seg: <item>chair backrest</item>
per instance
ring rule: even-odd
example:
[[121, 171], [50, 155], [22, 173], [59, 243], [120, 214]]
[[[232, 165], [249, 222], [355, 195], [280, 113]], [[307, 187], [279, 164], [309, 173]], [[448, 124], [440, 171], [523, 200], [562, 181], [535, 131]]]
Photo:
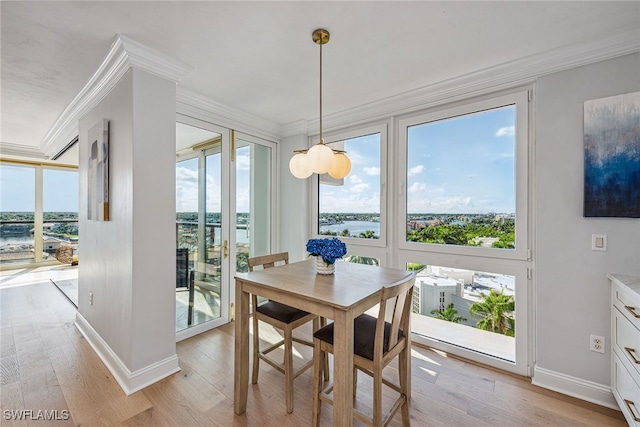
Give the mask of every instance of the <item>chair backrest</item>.
[[[409, 327], [409, 323], [411, 311], [413, 290], [415, 279], [415, 273], [410, 280], [383, 288], [381, 293], [379, 311], [377, 320], [374, 347], [374, 358], [383, 356], [383, 345], [384, 343], [386, 311], [388, 307], [392, 307], [393, 311], [390, 321], [391, 327], [389, 333], [388, 351], [390, 351], [399, 343], [405, 342], [405, 338], [410, 332]], [[403, 335], [399, 340], [399, 331], [403, 330]]]
[[186, 248], [176, 248], [176, 288], [184, 288], [189, 287], [189, 250]]
[[258, 266], [262, 266], [263, 269], [274, 267], [274, 266], [284, 264], [288, 264], [289, 260], [288, 252], [280, 252], [282, 253], [271, 254], [262, 256], [252, 257], [247, 260], [248, 264], [248, 268], [250, 272], [254, 271], [254, 267]]

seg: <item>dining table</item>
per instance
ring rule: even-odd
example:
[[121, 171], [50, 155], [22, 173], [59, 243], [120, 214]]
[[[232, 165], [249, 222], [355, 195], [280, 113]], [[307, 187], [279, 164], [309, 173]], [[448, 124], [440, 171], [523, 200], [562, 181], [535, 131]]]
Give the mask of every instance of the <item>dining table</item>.
[[[352, 426], [353, 394], [353, 366], [354, 338], [353, 319], [380, 303], [381, 290], [386, 287], [412, 280], [415, 273], [403, 270], [339, 261], [335, 263], [335, 272], [331, 274], [316, 274], [315, 258], [271, 268], [236, 274], [235, 281], [234, 408], [234, 413], [240, 415], [246, 412], [249, 386], [249, 342], [250, 294], [255, 294], [332, 320], [335, 324], [334, 334], [333, 399], [333, 426]], [[410, 391], [411, 363], [408, 363], [407, 380]], [[406, 352], [409, 359], [411, 352]]]

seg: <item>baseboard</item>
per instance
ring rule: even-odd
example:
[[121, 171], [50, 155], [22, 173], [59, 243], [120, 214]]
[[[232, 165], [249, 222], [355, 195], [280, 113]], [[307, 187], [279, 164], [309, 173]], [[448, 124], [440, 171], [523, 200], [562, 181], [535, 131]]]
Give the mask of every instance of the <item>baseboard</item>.
[[552, 371], [536, 366], [534, 370], [534, 375], [532, 379], [532, 384], [603, 406], [617, 410], [620, 410], [613, 395], [611, 387]]
[[79, 312], [76, 315], [76, 320], [75, 325], [114, 377], [126, 395], [132, 394], [168, 376], [180, 371], [177, 354], [143, 368], [132, 372], [128, 369], [115, 353]]

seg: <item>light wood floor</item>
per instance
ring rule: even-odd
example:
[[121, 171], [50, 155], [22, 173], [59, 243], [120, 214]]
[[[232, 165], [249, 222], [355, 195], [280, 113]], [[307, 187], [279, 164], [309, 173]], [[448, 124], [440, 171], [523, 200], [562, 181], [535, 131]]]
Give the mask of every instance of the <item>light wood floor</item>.
[[[311, 416], [311, 371], [307, 372], [295, 380], [295, 412], [287, 415], [285, 409], [283, 376], [262, 363], [259, 385], [250, 386], [247, 413], [236, 417], [233, 412], [233, 326], [228, 325], [181, 342], [176, 346], [182, 371], [143, 390], [127, 397], [75, 327], [75, 309], [50, 282], [29, 285], [0, 289], [1, 330], [0, 379], [1, 392], [0, 425], [5, 426], [19, 425], [44, 426], [228, 426], [295, 427], [309, 425]], [[412, 425], [420, 426], [626, 426], [619, 412], [533, 386], [527, 380], [478, 366], [429, 349], [414, 348], [412, 360], [413, 371], [411, 411]], [[5, 410], [69, 410], [70, 420], [18, 422], [4, 419]], [[369, 400], [367, 379], [360, 375], [358, 390], [358, 405], [364, 407]], [[322, 424], [331, 425], [331, 409], [324, 406]], [[400, 426], [399, 415], [392, 425]]]

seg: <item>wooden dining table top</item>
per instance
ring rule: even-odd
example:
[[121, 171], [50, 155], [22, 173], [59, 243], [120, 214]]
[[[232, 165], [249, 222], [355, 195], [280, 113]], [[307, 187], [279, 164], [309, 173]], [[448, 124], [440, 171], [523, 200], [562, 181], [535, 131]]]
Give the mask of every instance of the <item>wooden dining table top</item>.
[[[269, 289], [281, 294], [286, 299], [286, 295], [294, 296], [298, 299], [304, 299], [314, 302], [321, 302], [337, 309], [346, 310], [356, 305], [365, 297], [379, 293], [383, 287], [409, 280], [414, 273], [402, 270], [344, 262], [336, 262], [334, 274], [327, 275], [317, 274], [315, 268], [315, 258], [304, 261], [292, 263], [274, 268], [259, 270], [247, 273], [238, 273], [235, 277], [246, 283], [254, 283], [260, 286], [263, 292]], [[262, 296], [269, 297], [263, 293]]]

